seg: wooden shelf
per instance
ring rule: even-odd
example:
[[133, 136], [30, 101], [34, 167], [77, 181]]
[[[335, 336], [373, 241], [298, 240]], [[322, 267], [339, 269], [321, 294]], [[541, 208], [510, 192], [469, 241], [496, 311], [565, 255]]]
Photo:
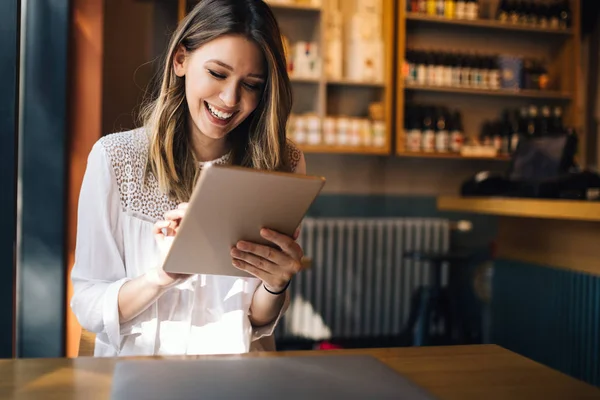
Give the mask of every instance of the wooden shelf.
[[340, 80], [326, 80], [327, 85], [334, 86], [353, 86], [357, 87], [376, 88], [385, 88], [385, 82], [368, 82], [356, 81], [345, 79]]
[[320, 12], [322, 7], [298, 3], [288, 3], [290, 4], [267, 1], [267, 4], [274, 10], [282, 10], [301, 11], [305, 11]]
[[586, 221], [600, 221], [600, 202], [567, 200], [552, 200], [496, 197], [459, 197], [443, 196], [437, 198], [437, 206], [439, 210], [448, 211], [455, 211], [504, 216], [545, 219], [571, 220]]
[[464, 88], [429, 86], [413, 84], [404, 85], [405, 90], [422, 91], [445, 93], [462, 94], [486, 96], [525, 98], [536, 99], [559, 100], [568, 101], [572, 99], [572, 94], [548, 90], [516, 90], [502, 89], [494, 90], [486, 89]]
[[319, 153], [326, 154], [324, 153], [337, 154], [357, 154], [390, 156], [390, 150], [385, 146], [380, 147], [370, 146], [351, 146], [329, 145], [297, 145], [305, 153]]
[[396, 155], [400, 157], [419, 158], [451, 159], [470, 160], [478, 160], [501, 161], [510, 161], [510, 156], [506, 155], [501, 155], [493, 157], [483, 156], [464, 156], [459, 154], [453, 153], [437, 153], [415, 152], [399, 151]]
[[513, 25], [506, 23], [502, 23], [498, 21], [489, 19], [469, 20], [464, 20], [450, 19], [442, 17], [426, 15], [421, 13], [408, 12], [405, 19], [409, 22], [437, 24], [455, 26], [471, 27], [485, 29], [496, 29], [510, 31], [532, 33], [537, 33], [568, 36], [573, 35], [573, 29], [557, 29], [533, 27], [524, 25]]

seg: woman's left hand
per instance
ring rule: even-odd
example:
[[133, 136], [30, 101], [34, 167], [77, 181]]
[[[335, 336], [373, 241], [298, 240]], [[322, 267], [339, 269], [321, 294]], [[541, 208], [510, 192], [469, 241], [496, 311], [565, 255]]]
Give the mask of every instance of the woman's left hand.
[[299, 231], [298, 229], [292, 238], [269, 229], [261, 229], [261, 236], [276, 245], [278, 248], [258, 244], [244, 241], [237, 242], [236, 247], [232, 248], [231, 253], [233, 260], [232, 264], [237, 268], [247, 272], [261, 280], [268, 290], [274, 292], [278, 292], [284, 289], [288, 283], [302, 268], [302, 264], [303, 250], [296, 241]]

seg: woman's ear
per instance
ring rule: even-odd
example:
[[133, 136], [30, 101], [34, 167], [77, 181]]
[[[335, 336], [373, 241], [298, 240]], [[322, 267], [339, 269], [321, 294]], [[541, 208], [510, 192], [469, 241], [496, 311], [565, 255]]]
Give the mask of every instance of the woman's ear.
[[188, 52], [183, 45], [179, 45], [177, 49], [173, 58], [173, 66], [175, 74], [179, 77], [185, 76], [187, 67]]

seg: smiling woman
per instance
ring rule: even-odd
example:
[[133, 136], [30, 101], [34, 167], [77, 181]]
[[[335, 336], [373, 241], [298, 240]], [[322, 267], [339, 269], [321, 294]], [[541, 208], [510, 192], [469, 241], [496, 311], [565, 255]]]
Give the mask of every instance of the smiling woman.
[[273, 347], [272, 331], [289, 303], [288, 284], [301, 269], [302, 250], [294, 239], [265, 228], [261, 233], [276, 249], [252, 243], [239, 243], [230, 253], [232, 265], [252, 274], [255, 278], [241, 278], [209, 275], [193, 276], [167, 273], [160, 267], [166, 235], [175, 235], [186, 210], [186, 205], [202, 168], [207, 162], [238, 165], [251, 168], [306, 173], [304, 156], [286, 137], [285, 129], [292, 101], [279, 28], [268, 6], [261, 0], [201, 0], [179, 25], [166, 51], [158, 94], [146, 104], [142, 116], [143, 126], [135, 130], [107, 135], [95, 144], [90, 155], [80, 195], [75, 264], [71, 275], [74, 291], [70, 305], [83, 329], [96, 333], [95, 356], [170, 354], [240, 353]]

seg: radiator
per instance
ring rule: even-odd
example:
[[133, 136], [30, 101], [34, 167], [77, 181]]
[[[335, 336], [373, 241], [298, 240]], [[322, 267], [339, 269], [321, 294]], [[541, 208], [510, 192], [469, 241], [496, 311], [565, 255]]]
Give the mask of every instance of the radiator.
[[[399, 335], [403, 329], [409, 314], [411, 296], [416, 288], [428, 281], [430, 272], [428, 264], [405, 257], [406, 251], [415, 250], [439, 251], [448, 249], [450, 225], [447, 219], [423, 218], [348, 219], [309, 218], [304, 220], [299, 240], [307, 257], [312, 259], [311, 267], [297, 275], [291, 285], [291, 303], [276, 331], [276, 338], [281, 339], [299, 338], [313, 340], [321, 340], [333, 338], [357, 338]], [[447, 284], [448, 267], [444, 266], [441, 273], [443, 287]]]

